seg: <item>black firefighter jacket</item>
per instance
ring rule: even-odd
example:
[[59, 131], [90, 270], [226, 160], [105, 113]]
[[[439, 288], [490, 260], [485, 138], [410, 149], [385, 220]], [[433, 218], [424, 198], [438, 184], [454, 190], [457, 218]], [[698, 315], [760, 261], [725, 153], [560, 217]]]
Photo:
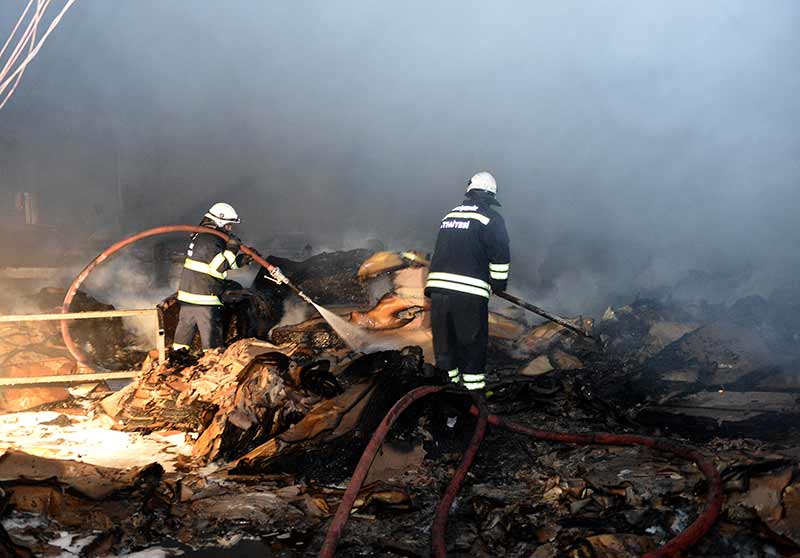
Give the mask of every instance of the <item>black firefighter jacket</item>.
[[[213, 234], [197, 233], [193, 235], [188, 248], [179, 284], [178, 300], [184, 303], [209, 306], [222, 306], [219, 296], [222, 292], [228, 269], [238, 269], [237, 254], [229, 248], [223, 239]], [[206, 226], [205, 220], [201, 225]]]
[[461, 205], [454, 208], [442, 219], [425, 289], [426, 294], [435, 291], [455, 291], [488, 298], [493, 291], [502, 291], [506, 289], [510, 268], [510, 258], [509, 239], [503, 217], [492, 208], [490, 199], [482, 196], [475, 196], [464, 200]]

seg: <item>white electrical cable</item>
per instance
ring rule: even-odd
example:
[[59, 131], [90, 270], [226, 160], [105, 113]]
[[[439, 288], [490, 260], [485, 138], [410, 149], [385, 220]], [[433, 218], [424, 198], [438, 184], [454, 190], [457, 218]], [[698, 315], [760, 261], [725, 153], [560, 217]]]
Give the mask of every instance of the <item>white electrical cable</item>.
[[34, 14], [26, 29], [20, 38], [14, 49], [9, 56], [3, 67], [0, 71], [0, 81], [4, 80], [10, 68], [12, 68], [27, 43], [28, 43], [32, 36], [33, 27], [37, 24], [41, 15], [38, 11]]
[[[4, 92], [15, 78], [22, 73], [30, 62], [34, 59], [45, 42], [51, 33], [59, 23], [65, 13], [69, 10], [76, 0], [68, 0], [60, 12], [53, 20], [50, 24], [47, 30], [40, 40], [27, 56], [11, 74], [6, 77], [5, 71], [0, 75], [0, 79], [4, 79], [0, 85], [0, 95]], [[36, 27], [44, 12], [44, 9], [35, 16], [35, 25]], [[10, 98], [10, 93], [6, 97], [3, 104]], [[50, 0], [45, 0], [45, 9]]]
[[[7, 88], [9, 84], [30, 62], [36, 56], [46, 40], [58, 24], [63, 16], [74, 3], [76, 0], [68, 0], [62, 10], [53, 20], [42, 38], [32, 51], [7, 78], [6, 75], [0, 76], [4, 80], [0, 85], [0, 94]], [[34, 24], [39, 23], [35, 19], [29, 26], [30, 29]]]
[[[33, 28], [29, 44], [28, 51], [29, 55], [33, 49], [36, 42], [36, 36], [39, 24], [51, 0], [37, 0], [37, 9], [34, 17]], [[0, 103], [0, 111], [4, 107], [13, 95], [17, 88], [24, 74], [24, 69], [17, 77], [12, 87]]]
[[6, 50], [23, 20], [27, 14], [34, 0], [29, 0], [29, 2], [20, 18], [17, 22], [2, 49], [0, 49], [0, 59], [1, 59]]
[[[43, 11], [41, 11], [42, 4], [42, 0], [37, 0], [37, 7], [33, 16], [26, 29], [0, 71], [0, 82], [4, 79], [8, 72], [14, 65], [27, 44], [28, 46], [28, 53], [30, 53], [35, 44], [35, 35], [34, 30], [38, 28], [39, 21], [43, 15]], [[27, 14], [27, 7], [22, 17], [13, 31], [6, 44], [8, 46], [21, 22]], [[24, 72], [21, 72], [17, 77], [13, 88], [15, 88], [19, 82]], [[9, 92], [3, 101], [3, 106], [12, 94]]]

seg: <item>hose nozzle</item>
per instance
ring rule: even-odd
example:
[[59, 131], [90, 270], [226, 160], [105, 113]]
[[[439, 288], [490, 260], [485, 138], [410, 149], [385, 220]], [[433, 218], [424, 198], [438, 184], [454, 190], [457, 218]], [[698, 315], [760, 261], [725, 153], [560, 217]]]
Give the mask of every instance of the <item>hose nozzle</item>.
[[298, 289], [296, 290], [295, 291], [296, 295], [302, 299], [306, 302], [311, 305], [315, 305], [311, 298], [302, 291]]
[[280, 268], [276, 266], [271, 266], [268, 270], [270, 275], [277, 283], [282, 284], [289, 285], [290, 283], [287, 277], [285, 276]]

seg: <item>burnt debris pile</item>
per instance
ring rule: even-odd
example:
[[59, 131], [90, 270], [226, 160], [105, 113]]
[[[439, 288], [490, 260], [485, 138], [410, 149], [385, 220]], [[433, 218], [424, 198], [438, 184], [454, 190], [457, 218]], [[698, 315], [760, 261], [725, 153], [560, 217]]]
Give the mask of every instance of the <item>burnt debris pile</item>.
[[[79, 369], [63, 342], [58, 321], [20, 321], [0, 323], [0, 378], [31, 378], [47, 376], [62, 376], [76, 373]], [[147, 351], [143, 349], [138, 334], [128, 328], [122, 318], [102, 318], [89, 320], [77, 320], [71, 325], [76, 341], [98, 366], [111, 370], [123, 370], [138, 369], [145, 358]], [[15, 412], [68, 401], [72, 397], [66, 388], [57, 386], [37, 387], [27, 385], [18, 387], [4, 386], [0, 392], [0, 412]], [[33, 295], [21, 297], [3, 305], [2, 314], [60, 314], [65, 291], [57, 288], [45, 288]], [[80, 312], [113, 310], [115, 308], [79, 291], [76, 295], [73, 304], [73, 311]], [[103, 390], [105, 386], [95, 382], [93, 389]]]
[[797, 399], [800, 383], [797, 365], [800, 346], [782, 316], [771, 314], [768, 304], [761, 297], [745, 297], [728, 306], [691, 305], [683, 308], [671, 306], [651, 300], [638, 300], [623, 308], [607, 310], [597, 327], [607, 341], [605, 353], [618, 362], [624, 384], [608, 385], [601, 388], [606, 397], [628, 402], [627, 414], [641, 424], [700, 440], [720, 435], [782, 441], [797, 439], [797, 420], [800, 410]]
[[[155, 451], [134, 467], [112, 467], [56, 457], [35, 447], [8, 449], [0, 459], [0, 499], [4, 525], [0, 545], [7, 556], [55, 554], [63, 532], [71, 533], [71, 550], [83, 556], [107, 556], [154, 546], [209, 547], [232, 554], [253, 548], [286, 556], [316, 556], [355, 466], [383, 417], [401, 397], [418, 386], [446, 386], [447, 376], [434, 367], [424, 285], [427, 268], [392, 254], [352, 251], [315, 256], [303, 262], [275, 261], [305, 291], [359, 328], [365, 344], [355, 352], [321, 319], [309, 312], [294, 323], [282, 322], [289, 294], [260, 276], [250, 288], [231, 284], [232, 307], [226, 318], [226, 347], [204, 353], [176, 354], [166, 363], [149, 353], [134, 381], [118, 391], [86, 398], [78, 393], [38, 404], [59, 414], [47, 428], [73, 429], [85, 419], [103, 423], [109, 431], [143, 439], [180, 439], [183, 448]], [[543, 430], [589, 434], [600, 432], [667, 437], [676, 443], [692, 445], [722, 473], [724, 501], [719, 521], [684, 556], [795, 556], [800, 554], [799, 377], [796, 366], [800, 355], [792, 320], [760, 297], [747, 297], [725, 307], [644, 299], [609, 309], [595, 320], [577, 316], [569, 321], [595, 338], [579, 337], [559, 324], [540, 323], [509, 305], [493, 303], [490, 319], [489, 413]], [[694, 464], [651, 449], [610, 445], [578, 445], [539, 440], [491, 427], [451, 512], [445, 540], [449, 556], [569, 558], [633, 557], [650, 554], [695, 521], [706, 504], [707, 479]], [[438, 503], [476, 427], [470, 399], [454, 387], [413, 403], [394, 425], [370, 469], [338, 547], [337, 556], [430, 556], [431, 523]], [[168, 339], [174, 326], [175, 302], [162, 303]]]

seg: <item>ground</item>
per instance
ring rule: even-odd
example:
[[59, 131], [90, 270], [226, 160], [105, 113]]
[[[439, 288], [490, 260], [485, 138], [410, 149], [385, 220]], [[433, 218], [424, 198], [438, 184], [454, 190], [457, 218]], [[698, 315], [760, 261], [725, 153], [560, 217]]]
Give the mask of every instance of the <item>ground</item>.
[[[372, 297], [370, 311], [350, 314], [349, 324], [372, 328], [359, 352], [348, 348], [333, 328], [320, 319], [273, 329], [270, 339], [236, 338], [222, 351], [160, 363], [151, 354], [130, 386], [111, 394], [101, 385], [63, 393], [43, 409], [0, 415], [0, 458], [5, 556], [98, 556], [182, 552], [190, 556], [316, 556], [359, 457], [378, 424], [394, 402], [416, 386], [445, 384], [446, 378], [432, 366], [420, 270], [388, 258], [392, 269], [393, 295]], [[557, 432], [638, 434], [697, 448], [721, 472], [724, 494], [722, 512], [710, 531], [684, 554], [687, 558], [800, 556], [800, 453], [798, 449], [797, 353], [786, 317], [769, 320], [748, 310], [752, 301], [723, 308], [684, 306], [638, 299], [626, 307], [610, 308], [600, 320], [572, 322], [592, 332], [595, 341], [577, 337], [557, 325], [532, 323], [503, 308], [492, 314], [488, 406], [491, 413], [535, 428]], [[708, 481], [695, 464], [670, 454], [637, 446], [579, 445], [538, 440], [491, 425], [451, 511], [446, 537], [448, 555], [559, 558], [640, 556], [657, 548], [688, 527], [708, 504]], [[337, 556], [429, 556], [434, 509], [459, 463], [476, 423], [467, 393], [450, 390], [415, 403], [400, 417], [371, 468], [338, 547]], [[333, 265], [338, 283], [346, 285], [363, 271], [347, 253], [347, 266]], [[310, 277], [319, 282], [318, 272], [305, 265]], [[318, 260], [327, 266], [338, 260], [332, 256]]]

